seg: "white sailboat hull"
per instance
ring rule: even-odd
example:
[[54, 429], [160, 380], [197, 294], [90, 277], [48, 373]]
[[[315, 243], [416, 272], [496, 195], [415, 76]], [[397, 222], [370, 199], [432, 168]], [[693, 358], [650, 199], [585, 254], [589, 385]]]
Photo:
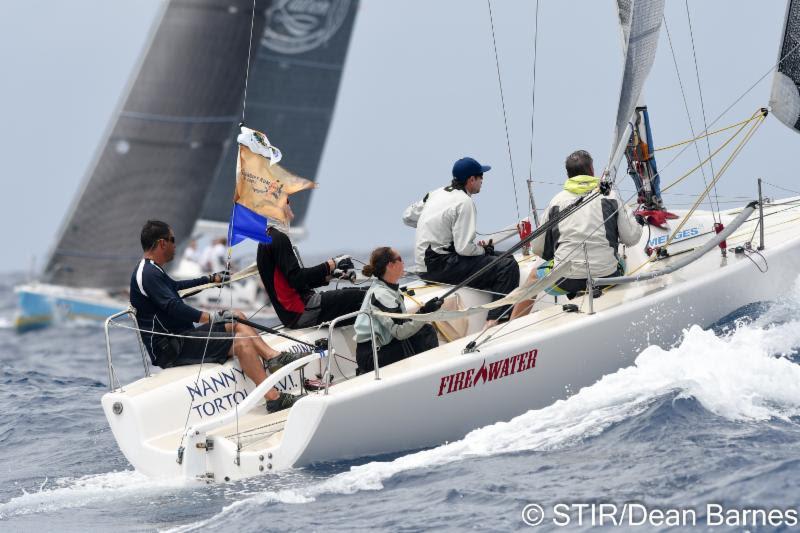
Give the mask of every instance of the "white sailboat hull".
[[[724, 260], [716, 250], [681, 270], [650, 281], [616, 287], [594, 301], [594, 314], [588, 314], [588, 301], [577, 299], [582, 311], [568, 314], [558, 305], [546, 304], [536, 312], [490, 331], [495, 336], [472, 353], [461, 353], [475, 333], [382, 369], [380, 381], [368, 373], [331, 386], [328, 394], [309, 394], [287, 412], [265, 415], [262, 407], [240, 417], [236, 428], [233, 424], [183, 437], [185, 451], [181, 465], [175, 461], [184, 431], [206, 420], [196, 416], [186, 424], [187, 386], [193, 383], [198, 369], [173, 369], [103, 396], [103, 406], [120, 447], [136, 469], [153, 476], [230, 480], [321, 461], [348, 459], [431, 446], [463, 437], [468, 431], [552, 404], [632, 363], [639, 352], [649, 345], [669, 346], [678, 340], [684, 328], [694, 324], [706, 327], [735, 310], [753, 302], [773, 300], [788, 290], [800, 271], [800, 234], [796, 208], [767, 217], [767, 249], [762, 252], [770, 268], [762, 274], [747, 255], [730, 253]], [[748, 222], [727, 241], [731, 248], [750, 239], [755, 222]], [[125, 406], [120, 416], [112, 412], [115, 401]], [[213, 449], [196, 447], [207, 440], [213, 442]], [[231, 365], [202, 371], [207, 376]], [[692, 221], [700, 228], [705, 223], [701, 215]], [[629, 251], [629, 264], [637, 259], [635, 251]], [[163, 375], [170, 372], [183, 377], [177, 380]], [[701, 231], [696, 239], [706, 241]], [[237, 436], [241, 448], [237, 458]]]

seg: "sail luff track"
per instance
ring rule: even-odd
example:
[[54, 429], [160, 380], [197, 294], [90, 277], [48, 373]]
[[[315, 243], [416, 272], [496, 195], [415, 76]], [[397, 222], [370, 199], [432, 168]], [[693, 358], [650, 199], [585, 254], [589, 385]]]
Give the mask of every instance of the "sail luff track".
[[611, 154], [610, 166], [616, 165], [616, 154], [621, 154], [620, 146], [627, 142], [626, 129], [640, 98], [644, 84], [648, 76], [655, 58], [659, 35], [664, 9], [664, 0], [618, 0], [617, 4], [619, 20], [623, 34], [624, 67]]

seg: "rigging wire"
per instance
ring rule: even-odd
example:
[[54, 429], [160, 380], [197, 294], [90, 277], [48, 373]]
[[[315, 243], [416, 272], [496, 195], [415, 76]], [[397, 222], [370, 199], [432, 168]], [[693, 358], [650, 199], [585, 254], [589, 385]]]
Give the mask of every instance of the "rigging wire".
[[[696, 78], [704, 125], [707, 131], [708, 127], [704, 103], [704, 99], [701, 84], [697, 57], [694, 39], [693, 36], [693, 28], [688, 4], [688, 0], [685, 0], [685, 5], [691, 44], [694, 62]], [[717, 203], [717, 209], [719, 212], [719, 199], [716, 185], [713, 190], [713, 194]], [[712, 179], [715, 174], [713, 163], [713, 159], [709, 159], [709, 164], [711, 169]], [[706, 136], [706, 141], [708, 153], [711, 154], [710, 141]]]
[[256, 0], [253, 0], [251, 15], [251, 22], [249, 38], [248, 52], [246, 68], [245, 82], [243, 99], [242, 104], [242, 123], [245, 123], [246, 102], [249, 77], [249, 71], [251, 59], [252, 46], [254, 22], [255, 14]]
[[747, 123], [753, 119], [752, 117], [733, 124], [710, 132], [699, 135], [693, 138], [662, 147], [655, 148], [653, 152], [664, 151], [696, 142], [698, 140], [724, 132]]
[[[249, 72], [251, 60], [253, 35], [256, 4], [256, 0], [253, 0], [251, 11], [251, 22], [249, 35], [248, 48], [244, 88], [242, 103], [242, 124], [245, 124], [246, 110], [247, 91], [249, 80]], [[238, 405], [238, 401], [235, 406], [235, 420], [237, 436], [236, 449], [237, 447], [237, 462], [239, 459], [239, 453], [242, 449], [242, 445], [238, 436], [240, 419]], [[231, 235], [229, 235], [227, 244], [228, 246], [226, 266], [226, 270], [230, 271], [232, 256]], [[233, 286], [229, 287], [230, 295], [230, 312], [233, 313]], [[232, 351], [235, 358], [236, 341], [232, 342]], [[235, 388], [234, 395], [238, 390], [238, 379], [235, 383]], [[222, 290], [222, 286], [220, 286], [220, 295]], [[235, 329], [230, 333], [235, 334]], [[230, 226], [232, 229], [233, 225], [231, 222]], [[211, 332], [209, 331], [209, 337]]]
[[[534, 36], [533, 59], [533, 71], [531, 105], [531, 122], [530, 145], [529, 179], [529, 181], [533, 181], [534, 144], [534, 130], [536, 79], [536, 70], [538, 55], [538, 28], [539, 6], [539, 0], [536, 0], [534, 23]], [[531, 204], [531, 212], [535, 209]]]
[[799, 195], [800, 195], [800, 191], [798, 191], [790, 189], [770, 183], [762, 179], [762, 183], [784, 191]]
[[[687, 118], [689, 125], [692, 138], [696, 137], [695, 129], [693, 125], [683, 84], [679, 69], [673, 44], [665, 15], [661, 15], [666, 32], [674, 65]], [[701, 164], [700, 168], [705, 187], [708, 183], [703, 165], [703, 160], [701, 156], [699, 147], [695, 140], [694, 144], [698, 160]], [[717, 216], [714, 210], [714, 205], [709, 197], [709, 204], [714, 222], [717, 223]], [[712, 179], [713, 177], [713, 169], [712, 171]], [[719, 204], [716, 208], [719, 209]], [[710, 158], [707, 160], [710, 162]]]
[[[729, 111], [754, 89], [756, 86], [800, 47], [800, 41], [794, 47], [781, 57], [777, 62], [772, 65], [748, 88], [721, 112], [717, 116], [706, 128], [700, 135], [708, 134], [708, 128], [713, 126]], [[688, 143], [664, 166], [663, 166], [655, 176], [659, 176], [677, 160], [688, 148]], [[717, 153], [718, 150], [713, 153]]]
[[[682, 181], [697, 170], [699, 168], [711, 157], [715, 156], [739, 135], [749, 123], [756, 119], [765, 117], [760, 109], [748, 120], [744, 122], [734, 134], [712, 153], [710, 157], [691, 169], [682, 176], [674, 181], [670, 184], [662, 189], [662, 193], [665, 192]], [[685, 152], [686, 147], [679, 154]]]
[[518, 221], [520, 218], [520, 214], [517, 193], [516, 180], [514, 170], [510, 141], [509, 131], [501, 75], [494, 28], [491, 0], [487, 0], [489, 12], [491, 32], [498, 80], [505, 130], [510, 167], [514, 192], [515, 203], [517, 216]]
[[680, 231], [703, 200], [705, 196], [709, 194], [710, 190], [723, 175], [730, 166], [732, 162], [739, 154], [745, 145], [746, 145], [763, 122], [766, 117], [762, 114], [759, 120], [753, 124], [744, 137], [732, 152], [710, 184], [701, 194], [697, 201], [684, 217], [682, 221], [670, 236], [664, 246], [665, 247], [669, 246], [676, 236]]
[[[760, 110], [749, 120], [722, 146], [715, 151], [714, 155], [735, 138], [744, 129], [745, 125], [755, 119], [760, 119], [750, 128], [723, 165], [719, 172], [701, 194], [693, 206], [687, 213], [682, 221], [669, 237], [664, 247], [668, 246], [683, 227], [697, 208], [709, 193], [711, 189], [724, 174], [732, 162], [738, 155], [764, 121], [766, 117], [764, 111]], [[622, 205], [627, 204], [633, 197], [632, 195], [628, 200], [619, 205], [604, 221], [593, 230], [581, 244], [585, 243], [591, 235], [598, 231], [611, 217], [616, 216]], [[476, 342], [488, 331], [488, 329], [481, 332], [471, 343], [474, 350], [494, 337], [493, 333], [479, 343]], [[655, 260], [658, 256], [652, 256], [632, 271], [630, 275], [638, 271], [646, 265]], [[580, 244], [566, 256], [562, 262], [567, 262], [571, 256], [581, 248]], [[611, 289], [611, 285], [603, 289], [604, 293]], [[693, 172], [695, 168], [680, 179], [684, 178]], [[675, 185], [676, 182], [669, 186]]]

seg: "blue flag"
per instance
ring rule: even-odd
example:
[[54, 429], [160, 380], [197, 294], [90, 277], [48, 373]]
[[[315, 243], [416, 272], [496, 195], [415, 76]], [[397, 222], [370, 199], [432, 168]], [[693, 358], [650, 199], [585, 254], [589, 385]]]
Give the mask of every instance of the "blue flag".
[[229, 233], [228, 238], [229, 246], [233, 246], [246, 239], [251, 239], [263, 243], [270, 243], [272, 239], [267, 234], [267, 218], [257, 213], [238, 203], [234, 203], [229, 226]]
[[296, 192], [316, 187], [313, 182], [291, 174], [276, 163], [282, 159], [281, 151], [271, 145], [263, 133], [242, 126], [242, 132], [237, 138], [239, 145], [239, 155], [237, 163], [236, 188], [234, 199], [234, 206], [229, 227], [229, 242], [232, 247], [246, 238], [265, 243], [272, 242], [266, 233], [268, 219], [288, 225], [291, 220], [291, 212], [288, 206], [288, 196]]

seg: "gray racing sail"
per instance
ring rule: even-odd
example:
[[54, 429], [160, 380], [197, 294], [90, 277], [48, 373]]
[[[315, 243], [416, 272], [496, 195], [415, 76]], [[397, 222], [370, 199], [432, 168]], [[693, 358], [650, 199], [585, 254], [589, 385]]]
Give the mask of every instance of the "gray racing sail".
[[800, 1], [792, 0], [788, 4], [779, 56], [779, 63], [773, 79], [770, 101], [770, 105], [773, 115], [786, 125], [796, 131], [800, 132]]
[[147, 219], [161, 219], [171, 224], [179, 242], [189, 237], [224, 149], [229, 142], [231, 129], [240, 118], [251, 25], [252, 0], [170, 0], [154, 24], [155, 31], [107, 135], [95, 156], [78, 199], [72, 207], [45, 270], [44, 281], [60, 285], [114, 289], [127, 286], [136, 260], [142, 254], [138, 231]]
[[[275, 0], [264, 9], [258, 7], [256, 15], [259, 25], [263, 28], [254, 44], [254, 53], [247, 93], [245, 125], [264, 132], [283, 154], [281, 166], [297, 176], [315, 180], [333, 114], [345, 60], [359, 0], [327, 0], [323, 3], [294, 0]], [[227, 223], [231, 214], [238, 148], [232, 140], [218, 167], [201, 212], [200, 219]], [[311, 192], [292, 197], [292, 207], [295, 217], [293, 225], [301, 226], [306, 213]], [[234, 125], [230, 132], [231, 139], [235, 139], [240, 129]]]
[[616, 120], [610, 165], [615, 165], [622, 153], [622, 149], [628, 140], [629, 131], [627, 128], [636, 108], [645, 82], [654, 62], [664, 10], [664, 0], [617, 0], [618, 15], [623, 37], [624, 70], [623, 74]]

